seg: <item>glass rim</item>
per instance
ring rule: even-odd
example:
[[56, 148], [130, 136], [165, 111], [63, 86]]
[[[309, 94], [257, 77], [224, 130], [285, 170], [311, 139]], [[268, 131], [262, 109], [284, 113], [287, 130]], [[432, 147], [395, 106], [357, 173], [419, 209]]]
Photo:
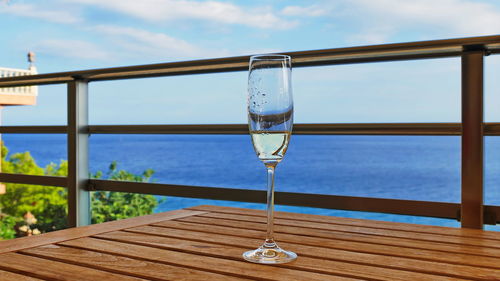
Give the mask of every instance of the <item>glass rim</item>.
[[291, 60], [291, 58], [289, 55], [277, 54], [261, 54], [257, 55], [253, 55], [249, 57], [251, 61], [256, 60], [276, 61]]

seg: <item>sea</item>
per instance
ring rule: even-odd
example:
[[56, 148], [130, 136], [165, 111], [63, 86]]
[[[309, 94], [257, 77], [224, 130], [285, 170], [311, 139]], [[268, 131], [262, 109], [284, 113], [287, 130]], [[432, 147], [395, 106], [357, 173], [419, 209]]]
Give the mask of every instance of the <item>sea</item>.
[[[286, 155], [276, 170], [276, 191], [416, 200], [447, 202], [460, 202], [460, 138], [456, 136], [383, 136], [293, 135]], [[89, 141], [90, 172], [107, 171], [111, 162], [116, 160], [118, 168], [139, 174], [148, 169], [155, 170], [151, 182], [174, 184], [266, 190], [266, 174], [264, 165], [256, 158], [249, 135], [91, 135]], [[19, 152], [29, 151], [40, 166], [45, 166], [52, 162], [57, 163], [67, 158], [66, 136], [53, 134], [3, 134], [2, 138], [9, 150], [9, 155]], [[283, 211], [402, 222], [459, 227], [459, 223], [454, 220], [374, 213], [287, 206], [276, 206], [276, 210]], [[485, 137], [485, 205], [500, 205], [500, 137]], [[159, 196], [165, 199], [154, 211], [160, 212], [204, 204], [264, 209], [264, 204]], [[491, 230], [500, 230], [497, 226], [487, 226]]]

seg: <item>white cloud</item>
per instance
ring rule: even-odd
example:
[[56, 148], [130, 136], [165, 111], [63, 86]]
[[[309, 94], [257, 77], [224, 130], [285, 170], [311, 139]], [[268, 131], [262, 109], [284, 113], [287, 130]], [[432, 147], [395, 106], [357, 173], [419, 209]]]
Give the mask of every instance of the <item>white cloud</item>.
[[172, 37], [162, 33], [156, 33], [141, 29], [136, 28], [106, 25], [101, 25], [90, 28], [95, 31], [107, 35], [111, 39], [115, 41], [115, 46], [130, 54], [140, 57], [167, 57], [171, 58], [176, 57], [194, 57], [199, 56], [204, 52], [201, 49], [183, 40]]
[[228, 24], [237, 24], [260, 28], [286, 29], [295, 26], [298, 22], [282, 19], [273, 13], [270, 7], [261, 7], [255, 8], [241, 7], [231, 3], [217, 1], [171, 0], [105, 0], [65, 0], [69, 2], [92, 5], [112, 11], [121, 13], [152, 22], [160, 22], [185, 19], [190, 20], [203, 20], [217, 23]]
[[7, 1], [2, 2], [4, 3], [0, 3], [0, 14], [9, 14], [19, 16], [32, 18], [39, 19], [51, 22], [68, 24], [80, 22], [81, 18], [65, 10], [55, 9], [48, 10], [42, 7], [31, 4], [14, 3], [10, 3]]
[[90, 59], [105, 60], [110, 58], [110, 54], [100, 48], [96, 45], [92, 43], [86, 41], [80, 40], [56, 39], [48, 39], [39, 42], [35, 44], [32, 48], [36, 53], [46, 54], [55, 56], [59, 57], [63, 57], [79, 59]]
[[301, 16], [316, 17], [323, 16], [331, 12], [328, 8], [321, 6], [317, 5], [314, 5], [306, 7], [298, 6], [288, 6], [284, 8], [280, 13], [286, 16]]
[[[350, 10], [350, 14], [355, 18], [360, 19], [365, 22], [364, 30], [355, 35], [359, 37], [359, 33], [363, 34], [367, 34], [367, 39], [374, 38], [380, 41], [385, 41], [392, 36], [402, 32], [410, 32], [415, 31], [425, 33], [427, 37], [431, 36], [448, 37], [462, 37], [469, 36], [488, 35], [500, 33], [500, 11], [490, 4], [477, 2], [468, 0], [414, 0], [410, 1], [390, 0], [379, 0], [375, 1], [369, 0], [344, 1], [346, 10]], [[373, 30], [380, 31], [372, 36], [370, 34]]]

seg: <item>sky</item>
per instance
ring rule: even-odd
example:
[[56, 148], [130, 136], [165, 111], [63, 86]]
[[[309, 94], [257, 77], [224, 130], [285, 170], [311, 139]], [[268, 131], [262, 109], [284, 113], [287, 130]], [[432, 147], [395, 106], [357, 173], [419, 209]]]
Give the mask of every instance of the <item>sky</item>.
[[[36, 52], [36, 68], [41, 73], [245, 55], [426, 40], [500, 34], [500, 2], [484, 0], [362, 0], [256, 1], [144, 0], [0, 0], [0, 67], [27, 68], [26, 52]], [[458, 122], [460, 118], [460, 60], [456, 58], [304, 68], [294, 68], [293, 77], [296, 123], [403, 122]], [[90, 124], [183, 124], [206, 123], [246, 123], [246, 72], [140, 79], [90, 83]], [[2, 122], [6, 125], [61, 125], [66, 123], [66, 85], [40, 86], [37, 105], [3, 108]], [[500, 121], [500, 86], [496, 79], [500, 74], [500, 55], [486, 58], [486, 121]]]

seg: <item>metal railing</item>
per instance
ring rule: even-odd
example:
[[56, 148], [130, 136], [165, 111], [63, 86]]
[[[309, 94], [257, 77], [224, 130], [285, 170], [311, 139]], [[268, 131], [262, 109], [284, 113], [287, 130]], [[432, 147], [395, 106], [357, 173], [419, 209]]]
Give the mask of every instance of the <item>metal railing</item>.
[[[460, 135], [462, 140], [462, 194], [461, 203], [452, 203], [312, 194], [284, 192], [276, 192], [276, 204], [386, 213], [459, 219], [464, 228], [482, 228], [484, 223], [494, 224], [500, 221], [500, 206], [484, 206], [483, 201], [483, 143], [485, 135], [500, 135], [500, 123], [483, 123], [483, 56], [500, 53], [500, 36], [478, 37], [330, 49], [285, 53], [292, 57], [294, 67], [298, 67], [453, 57], [462, 57], [462, 123], [348, 124], [296, 124], [293, 134], [332, 135], [338, 134], [387, 135]], [[42, 133], [67, 134], [68, 146], [68, 177], [58, 177], [23, 175], [0, 173], [0, 181], [31, 184], [62, 186], [68, 188], [69, 226], [84, 225], [90, 223], [89, 191], [102, 190], [250, 202], [265, 202], [265, 191], [197, 186], [129, 182], [89, 179], [88, 160], [88, 134], [248, 134], [246, 124], [225, 125], [88, 125], [88, 83], [96, 81], [239, 71], [247, 71], [249, 56], [235, 57], [134, 66], [54, 73], [26, 76], [0, 78], [0, 87], [12, 87], [51, 84], [66, 84], [68, 97], [68, 126], [0, 126], [0, 133]]]

